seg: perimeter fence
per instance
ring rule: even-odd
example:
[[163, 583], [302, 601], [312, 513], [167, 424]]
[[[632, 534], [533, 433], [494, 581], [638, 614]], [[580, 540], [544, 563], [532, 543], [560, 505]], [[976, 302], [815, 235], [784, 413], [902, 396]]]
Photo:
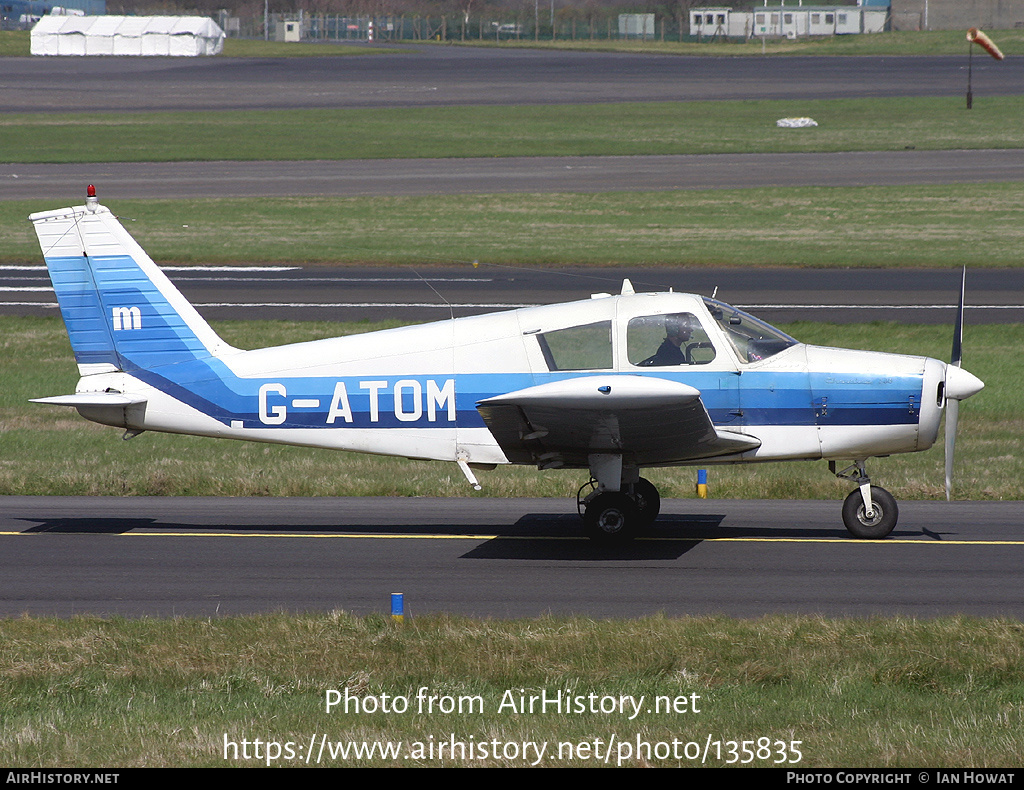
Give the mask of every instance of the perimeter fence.
[[293, 15], [272, 15], [265, 21], [263, 16], [216, 19], [229, 36], [284, 41], [369, 41], [380, 42], [425, 41], [489, 41], [500, 42], [561, 40], [566, 41], [635, 40], [641, 42], [699, 40], [694, 36], [689, 36], [687, 17], [649, 14], [644, 21], [624, 20], [617, 15], [596, 14], [557, 18], [552, 22], [543, 12], [538, 18], [533, 15], [432, 17], [408, 15], [386, 16], [349, 16], [304, 13]]

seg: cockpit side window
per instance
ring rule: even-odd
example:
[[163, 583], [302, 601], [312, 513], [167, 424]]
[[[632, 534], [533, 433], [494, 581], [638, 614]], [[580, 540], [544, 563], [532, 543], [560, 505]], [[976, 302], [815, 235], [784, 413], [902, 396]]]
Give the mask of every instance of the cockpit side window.
[[627, 358], [632, 365], [643, 367], [658, 367], [707, 364], [715, 359], [716, 351], [698, 319], [690, 313], [673, 313], [675, 314], [642, 316], [631, 319], [627, 326]]
[[747, 362], [754, 362], [766, 359], [792, 346], [797, 345], [798, 341], [766, 323], [725, 303], [705, 297], [704, 301], [713, 318], [719, 323], [741, 359]]
[[536, 334], [537, 338], [549, 370], [553, 371], [576, 370], [598, 370], [611, 369], [613, 364], [612, 347], [612, 321], [601, 321], [594, 323]]

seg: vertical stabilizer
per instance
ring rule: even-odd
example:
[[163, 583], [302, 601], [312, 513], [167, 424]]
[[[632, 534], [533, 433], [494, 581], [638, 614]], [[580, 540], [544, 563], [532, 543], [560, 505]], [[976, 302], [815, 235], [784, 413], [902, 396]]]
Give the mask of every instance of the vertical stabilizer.
[[98, 203], [92, 186], [85, 206], [36, 213], [31, 216], [81, 374], [120, 370], [128, 372], [216, 356], [234, 349], [222, 341], [110, 212]]

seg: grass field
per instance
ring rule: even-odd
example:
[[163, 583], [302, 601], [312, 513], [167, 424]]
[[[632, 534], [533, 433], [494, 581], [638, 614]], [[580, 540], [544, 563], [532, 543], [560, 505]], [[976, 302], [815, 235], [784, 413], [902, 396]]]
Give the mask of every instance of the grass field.
[[[860, 150], [1015, 148], [1021, 146], [1020, 119], [1024, 111], [1024, 96], [984, 96], [979, 88], [972, 111], [965, 110], [963, 96], [816, 100], [714, 101], [573, 105], [292, 110], [288, 111], [221, 111], [69, 114], [41, 113], [5, 114], [0, 120], [3, 137], [0, 162], [58, 162], [365, 159], [595, 155], [628, 155], [769, 152], [828, 152]], [[792, 116], [812, 116], [819, 127], [796, 129], [777, 128], [776, 119]]]
[[[589, 40], [589, 28], [584, 32], [582, 22], [576, 40], [561, 38], [554, 42], [548, 41], [535, 42], [531, 39], [464, 42], [464, 46], [513, 47], [589, 51], [605, 51], [716, 57], [805, 56], [968, 55], [965, 31], [899, 31], [865, 35], [845, 35], [807, 39], [762, 39], [717, 41], [662, 41], [658, 38], [645, 40]], [[989, 35], [1006, 55], [1024, 53], [1024, 33], [1020, 30], [987, 30]], [[989, 56], [977, 47], [974, 55]]]
[[[314, 732], [340, 744], [403, 743], [398, 757], [358, 759], [323, 754], [323, 766], [593, 766], [605, 764], [602, 750], [613, 744], [608, 764], [630, 767], [724, 765], [823, 767], [1003, 767], [1018, 766], [1024, 743], [1024, 632], [1019, 621], [954, 618], [918, 621], [903, 618], [835, 621], [812, 617], [776, 617], [742, 621], [717, 617], [612, 621], [569, 618], [499, 621], [430, 616], [393, 624], [381, 616], [357, 618], [338, 612], [318, 615], [281, 615], [203, 620], [77, 618], [67, 621], [28, 618], [0, 621], [0, 762], [15, 767], [301, 765]], [[360, 698], [408, 699], [407, 713], [325, 709], [328, 689]], [[522, 712], [518, 699], [543, 692], [584, 698], [585, 712]], [[639, 713], [591, 713], [586, 697], [645, 697]], [[451, 739], [499, 749], [431, 758], [428, 747]], [[463, 697], [463, 712], [417, 714], [420, 688], [424, 697], [448, 698], [452, 708]], [[545, 754], [507, 758], [504, 743], [544, 743]], [[657, 696], [676, 703], [675, 712], [657, 711]], [[250, 759], [240, 759], [245, 738]], [[264, 743], [261, 760], [252, 741]]]
[[[503, 467], [480, 475], [483, 491], [474, 493], [454, 464], [420, 462], [330, 451], [148, 433], [123, 443], [121, 431], [84, 422], [74, 410], [28, 403], [29, 398], [71, 393], [78, 377], [63, 328], [57, 317], [45, 319], [0, 318], [3, 389], [0, 393], [0, 494], [291, 496], [573, 496], [587, 475], [577, 471], [538, 472], [531, 467]], [[1024, 499], [1024, 395], [1016, 385], [1023, 372], [1017, 350], [1024, 345], [1024, 325], [969, 327], [965, 342], [965, 366], [985, 381], [988, 388], [964, 405], [961, 411], [956, 496], [962, 499]], [[823, 461], [713, 468], [710, 473], [713, 498], [843, 498], [850, 485], [831, 477]], [[949, 358], [951, 328], [939, 326], [799, 324], [782, 327], [806, 342]], [[940, 441], [932, 451], [871, 461], [872, 476], [899, 499], [943, 498], [943, 454]], [[230, 343], [247, 348], [367, 331], [376, 325], [321, 322], [218, 322], [216, 327]], [[666, 497], [694, 497], [694, 472], [686, 469], [662, 469], [647, 474]]]
[[[827, 187], [583, 194], [514, 194], [406, 197], [155, 200], [120, 200], [110, 195], [104, 202], [123, 219], [127, 228], [158, 263], [366, 263], [387, 265], [485, 263], [532, 266], [561, 265], [884, 267], [1018, 267], [1024, 235], [1024, 184], [1002, 184], [831, 188]], [[0, 201], [0, 263], [40, 263], [40, 254], [28, 213], [58, 207], [53, 201]]]

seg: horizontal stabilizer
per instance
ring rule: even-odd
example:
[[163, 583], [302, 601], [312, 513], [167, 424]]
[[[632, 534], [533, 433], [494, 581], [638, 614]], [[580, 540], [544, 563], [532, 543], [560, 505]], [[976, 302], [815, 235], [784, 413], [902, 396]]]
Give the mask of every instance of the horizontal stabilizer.
[[113, 407], [134, 405], [146, 403], [146, 398], [128, 396], [118, 393], [97, 392], [93, 393], [84, 392], [70, 395], [31, 399], [31, 402], [52, 405], [57, 405], [77, 407]]

